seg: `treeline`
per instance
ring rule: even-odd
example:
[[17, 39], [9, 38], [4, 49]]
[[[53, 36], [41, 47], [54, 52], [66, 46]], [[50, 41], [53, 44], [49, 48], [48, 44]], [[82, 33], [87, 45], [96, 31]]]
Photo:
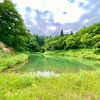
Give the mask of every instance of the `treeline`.
[[86, 27], [84, 27], [78, 31], [79, 32], [73, 33], [72, 31], [68, 34], [57, 36], [51, 38], [47, 38], [45, 42], [45, 48], [48, 50], [65, 50], [72, 49], [87, 48], [100, 48], [100, 22], [98, 23], [94, 23], [93, 25]]
[[39, 51], [43, 52], [47, 50], [67, 50], [71, 49], [88, 48], [97, 48], [99, 53], [100, 51], [100, 22], [96, 23], [93, 24], [93, 25], [86, 27], [84, 27], [74, 34], [71, 30], [71, 32], [67, 34], [63, 33], [63, 29], [59, 34], [59, 36], [39, 36], [36, 34], [31, 34], [29, 30], [26, 28], [21, 16], [15, 8], [14, 4], [8, 0], [4, 0], [4, 3], [0, 3], [0, 41], [1, 41], [12, 47], [17, 51], [23, 52], [24, 51]]
[[93, 25], [86, 27], [84, 27], [78, 31], [79, 32], [74, 33], [71, 31], [70, 33], [64, 34], [62, 29], [61, 32], [60, 31], [59, 36], [40, 36], [36, 35], [35, 38], [36, 36], [36, 40], [41, 48], [41, 49], [44, 53], [45, 50], [62, 50], [77, 49], [88, 48], [92, 49], [94, 48], [96, 49], [96, 53], [100, 53], [100, 22], [96, 23], [93, 24]]

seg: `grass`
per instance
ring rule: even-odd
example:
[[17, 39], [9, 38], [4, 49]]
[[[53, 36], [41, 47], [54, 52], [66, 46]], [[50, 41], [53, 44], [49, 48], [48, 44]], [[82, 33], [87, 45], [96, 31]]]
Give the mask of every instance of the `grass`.
[[[27, 59], [28, 59], [28, 55], [24, 54], [15, 54], [8, 56], [6, 53], [5, 56], [3, 54], [4, 58], [3, 56], [0, 60], [0, 72], [1, 72], [6, 69], [14, 66], [15, 65], [24, 61]], [[6, 55], [7, 55], [7, 56], [6, 57]]]
[[99, 60], [100, 60], [100, 54], [93, 53], [95, 52], [95, 49], [75, 49], [73, 50], [61, 50], [51, 51], [47, 51], [43, 54], [50, 55], [60, 55], [65, 56], [76, 57], [86, 59]]
[[[16, 51], [12, 51], [10, 47], [8, 47], [7, 46], [7, 45], [2, 42], [0, 42], [0, 72], [1, 72], [9, 68], [14, 66], [15, 65], [20, 63], [26, 60], [27, 58], [28, 60], [28, 55], [27, 54], [19, 53], [20, 54], [14, 52]], [[7, 49], [10, 51], [4, 51], [3, 48], [6, 48], [7, 47]]]
[[14, 74], [16, 73], [8, 74], [3, 74], [5, 73], [0, 74], [0, 99], [3, 100], [100, 100], [100, 70], [96, 70], [98, 71], [90, 71], [92, 72], [85, 71], [81, 71], [78, 73], [72, 73], [62, 74], [58, 77], [38, 77], [38, 76], [27, 73], [25, 74]]

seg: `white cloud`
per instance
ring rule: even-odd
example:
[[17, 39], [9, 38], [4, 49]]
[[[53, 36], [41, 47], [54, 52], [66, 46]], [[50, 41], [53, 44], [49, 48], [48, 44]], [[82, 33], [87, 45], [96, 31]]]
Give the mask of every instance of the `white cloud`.
[[35, 25], [37, 25], [37, 22], [33, 19], [31, 19], [32, 23]]
[[56, 28], [55, 26], [51, 26], [46, 28], [48, 28], [48, 29], [53, 31], [57, 29]]
[[0, 3], [3, 3], [4, 1], [5, 0], [0, 0]]
[[[73, 4], [69, 2], [67, 1], [69, 0], [45, 0], [45, 2], [44, 4], [44, 0], [25, 0], [24, 2], [20, 0], [14, 0], [12, 1], [18, 3], [18, 8], [19, 6], [18, 10], [23, 16], [24, 18], [24, 14], [25, 10], [24, 12], [26, 6], [28, 6], [32, 8], [33, 9], [37, 9], [41, 11], [49, 10], [49, 11], [53, 12], [53, 15], [55, 22], [61, 22], [62, 24], [68, 22], [73, 22], [77, 21], [84, 12], [84, 10], [83, 10], [77, 6], [77, 3], [73, 3]], [[64, 10], [67, 14], [63, 14]], [[32, 15], [35, 16], [35, 15], [36, 14]], [[78, 3], [78, 0], [77, 1]], [[49, 18], [49, 15], [48, 16]]]
[[[54, 14], [55, 22], [61, 22], [62, 24], [68, 22], [74, 22], [78, 20], [79, 20], [80, 16], [84, 13], [84, 10], [79, 8], [77, 5], [77, 3], [71, 4], [73, 3], [68, 2], [67, 0], [63, 0], [64, 2], [61, 1], [57, 8], [58, 8], [60, 9], [56, 9], [58, 10], [54, 12], [55, 16]], [[63, 11], [66, 11], [67, 13], [68, 14], [63, 14]], [[62, 5], [64, 6], [61, 6]]]
[[45, 17], [47, 21], [50, 17], [51, 15], [51, 13], [47, 13], [47, 14]]
[[36, 11], [33, 10], [30, 14], [30, 17], [33, 18], [36, 16]]
[[90, 21], [87, 19], [86, 18], [83, 22], [84, 25], [86, 23]]

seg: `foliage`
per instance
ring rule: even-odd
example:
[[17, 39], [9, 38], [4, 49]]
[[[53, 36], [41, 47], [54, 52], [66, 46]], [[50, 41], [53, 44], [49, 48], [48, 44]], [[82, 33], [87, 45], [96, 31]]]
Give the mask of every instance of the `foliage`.
[[100, 48], [96, 48], [94, 51], [95, 54], [100, 54]]
[[63, 30], [62, 31], [61, 29], [60, 36], [64, 36]]
[[[60, 33], [60, 36], [56, 36], [49, 38], [44, 39], [46, 40], [45, 43], [45, 48], [48, 50], [62, 50], [66, 49], [64, 50], [74, 49], [89, 48], [100, 48], [100, 29], [99, 25], [100, 27], [100, 22], [98, 23], [96, 23], [90, 26], [86, 27], [84, 27], [74, 34], [72, 31], [68, 34], [62, 35]], [[63, 30], [61, 30], [61, 33], [63, 33]]]
[[[36, 40], [35, 42], [34, 39], [32, 35], [31, 36], [30, 32], [25, 26], [21, 16], [17, 11], [15, 8], [13, 3], [9, 0], [4, 0], [4, 3], [0, 3], [0, 41], [1, 41], [12, 47], [15, 47], [13, 48], [17, 51], [23, 52], [21, 51], [26, 51], [29, 46], [33, 44], [33, 46], [37, 47], [35, 46], [37, 46]], [[36, 48], [34, 49], [36, 50]]]
[[43, 46], [44, 44], [44, 39], [47, 37], [43, 36], [38, 36], [37, 34], [35, 35], [34, 35], [38, 44], [40, 45], [38, 46]]
[[86, 49], [81, 48], [83, 49], [79, 49], [67, 50], [62, 50], [48, 51], [44, 52], [45, 55], [58, 55], [63, 56], [74, 57], [86, 59], [96, 60], [100, 60], [100, 54], [99, 56], [100, 52], [100, 48], [92, 49], [88, 49], [84, 48]]
[[70, 35], [73, 35], [74, 34], [72, 30], [70, 33]]
[[65, 40], [67, 36], [62, 36], [64, 37], [60, 36], [62, 37], [58, 36], [56, 36], [54, 37], [45, 39], [45, 46], [46, 50], [59, 50], [64, 49], [64, 47], [66, 44]]

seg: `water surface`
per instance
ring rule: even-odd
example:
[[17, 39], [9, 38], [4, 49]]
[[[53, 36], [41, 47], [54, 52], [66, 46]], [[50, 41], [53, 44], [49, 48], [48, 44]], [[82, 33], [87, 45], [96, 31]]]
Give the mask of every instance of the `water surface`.
[[66, 57], [58, 56], [51, 56], [39, 54], [30, 54], [29, 59], [28, 61], [21, 64], [19, 64], [12, 68], [7, 70], [6, 72], [22, 72], [20, 73], [28, 72], [47, 71], [52, 71], [56, 73], [60, 73], [73, 72], [77, 72], [82, 69], [85, 70], [94, 70], [98, 68], [100, 68], [100, 61], [86, 60], [81, 59], [77, 58]]

